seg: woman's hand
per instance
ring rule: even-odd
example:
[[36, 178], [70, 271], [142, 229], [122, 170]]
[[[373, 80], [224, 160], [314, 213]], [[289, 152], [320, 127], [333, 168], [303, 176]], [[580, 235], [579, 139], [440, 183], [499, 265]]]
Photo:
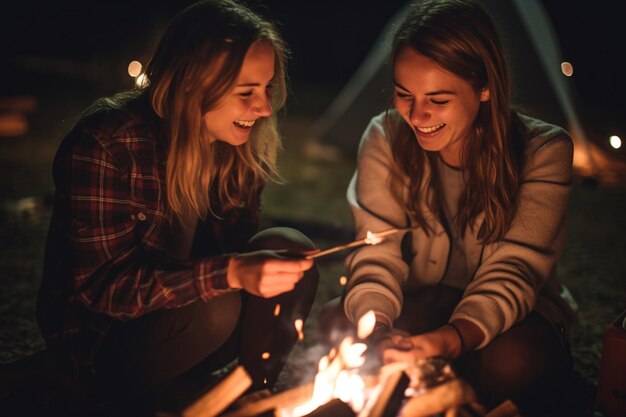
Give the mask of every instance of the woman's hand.
[[294, 259], [282, 257], [272, 250], [262, 250], [238, 255], [231, 258], [228, 265], [227, 280], [229, 287], [242, 289], [252, 294], [265, 298], [270, 298], [292, 290], [303, 276], [304, 272], [312, 267], [314, 261], [305, 259]]
[[447, 324], [435, 330], [422, 334], [412, 336], [397, 334], [378, 344], [380, 353], [384, 364], [396, 362], [413, 362], [418, 359], [423, 359], [433, 357], [442, 357], [448, 359], [455, 359], [461, 354], [462, 344], [459, 334], [451, 325]]

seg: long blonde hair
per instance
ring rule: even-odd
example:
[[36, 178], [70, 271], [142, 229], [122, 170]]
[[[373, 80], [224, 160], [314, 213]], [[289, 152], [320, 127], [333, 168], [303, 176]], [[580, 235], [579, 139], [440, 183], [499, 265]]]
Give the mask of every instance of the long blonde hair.
[[[522, 162], [522, 128], [517, 116], [511, 109], [509, 72], [503, 50], [493, 23], [487, 13], [477, 4], [463, 0], [428, 0], [422, 2], [411, 11], [394, 36], [392, 59], [404, 48], [410, 48], [431, 59], [447, 70], [470, 83], [477, 92], [488, 86], [490, 94], [489, 101], [482, 103], [468, 139], [463, 144], [461, 155], [466, 177], [466, 187], [461, 195], [455, 222], [462, 234], [482, 211], [485, 215], [485, 228], [480, 237], [485, 242], [491, 242], [502, 238], [509, 226], [515, 211], [515, 200], [519, 185], [520, 169]], [[402, 171], [410, 179], [409, 192], [409, 212], [428, 233], [430, 229], [420, 208], [420, 202], [425, 201], [432, 212], [441, 216], [441, 193], [435, 153], [425, 151], [419, 146], [410, 127], [402, 121], [396, 111], [387, 111], [386, 126], [393, 140], [393, 151]]]
[[[148, 88], [154, 110], [164, 120], [165, 136], [169, 142], [166, 173], [167, 199], [171, 212], [185, 219], [196, 215], [203, 219], [209, 214], [224, 213], [230, 209], [252, 204], [255, 193], [269, 177], [276, 175], [276, 157], [281, 145], [274, 112], [282, 107], [286, 98], [285, 56], [288, 50], [273, 24], [263, 19], [246, 7], [232, 0], [202, 0], [190, 6], [177, 15], [168, 26], [147, 67]], [[269, 42], [275, 51], [275, 75], [272, 85], [272, 116], [256, 121], [247, 144], [235, 147], [219, 141], [211, 143], [205, 136], [202, 115], [218, 105], [220, 101], [233, 87], [247, 51], [252, 44], [261, 40]]]

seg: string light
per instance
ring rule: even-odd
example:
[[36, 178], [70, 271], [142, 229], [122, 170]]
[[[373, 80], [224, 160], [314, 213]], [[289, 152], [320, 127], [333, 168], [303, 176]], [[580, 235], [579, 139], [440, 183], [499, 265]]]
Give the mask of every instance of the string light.
[[132, 60], [128, 66], [128, 73], [131, 77], [135, 78], [139, 76], [141, 73], [142, 68], [142, 64], [136, 60]]
[[612, 135], [609, 139], [610, 144], [614, 149], [618, 149], [621, 147], [622, 143], [622, 142], [620, 137], [616, 135]]
[[564, 75], [568, 77], [572, 76], [573, 74], [573, 66], [570, 62], [566, 61], [565, 61], [561, 63], [561, 70]]

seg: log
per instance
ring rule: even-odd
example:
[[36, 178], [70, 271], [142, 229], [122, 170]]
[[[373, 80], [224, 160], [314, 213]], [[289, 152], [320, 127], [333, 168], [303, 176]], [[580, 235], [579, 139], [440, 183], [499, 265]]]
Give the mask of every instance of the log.
[[182, 411], [182, 417], [213, 417], [217, 416], [224, 411], [227, 407], [244, 393], [252, 384], [252, 379], [242, 366], [238, 366], [219, 382], [209, 391]]
[[349, 405], [338, 399], [334, 399], [320, 406], [310, 413], [304, 417], [355, 417], [355, 413], [350, 407]]
[[477, 401], [476, 400], [472, 400], [472, 401], [467, 402], [462, 409], [467, 411], [467, 413], [473, 417], [479, 417], [486, 416], [487, 412], [485, 407]]
[[443, 384], [429, 389], [422, 393], [410, 398], [404, 405], [400, 411], [399, 417], [424, 417], [443, 412], [452, 408], [458, 408], [459, 406], [475, 400], [474, 392], [468, 384], [459, 379], [454, 379]]
[[507, 400], [502, 403], [487, 413], [485, 417], [522, 417], [522, 416], [518, 409], [515, 405], [511, 400]]
[[385, 379], [384, 384], [380, 392], [376, 398], [374, 403], [366, 417], [395, 417], [399, 408], [404, 398], [404, 393], [409, 384], [410, 381], [406, 374], [402, 369], [391, 374]]
[[312, 398], [313, 392], [313, 383], [309, 383], [292, 389], [287, 390], [272, 396], [253, 402], [245, 404], [240, 408], [224, 414], [222, 417], [250, 417], [258, 415], [270, 410], [280, 408], [292, 408], [308, 401]]

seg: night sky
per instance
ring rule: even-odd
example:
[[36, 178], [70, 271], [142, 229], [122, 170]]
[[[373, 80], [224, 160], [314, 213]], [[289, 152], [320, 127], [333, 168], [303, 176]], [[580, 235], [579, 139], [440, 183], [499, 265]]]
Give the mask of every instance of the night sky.
[[[29, 72], [36, 72], [33, 56], [49, 62], [47, 73], [69, 67], [80, 74], [81, 65], [91, 65], [90, 71], [101, 69], [106, 75], [117, 73], [117, 67], [112, 70], [106, 65], [121, 67], [120, 74], [130, 60], [146, 57], [167, 21], [190, 1], [141, 0], [127, 3], [118, 0], [107, 2], [78, 2], [60, 1], [37, 4], [26, 2], [15, 3], [11, 11], [4, 10], [0, 19], [0, 65], [0, 96], [27, 93], [41, 83], [56, 82], [40, 68], [34, 79]], [[401, 0], [374, 1], [370, 0], [249, 0], [252, 7], [280, 23], [280, 30], [293, 51], [289, 65], [289, 75], [293, 85], [312, 85], [335, 92], [349, 80], [386, 22], [405, 2]], [[622, 74], [626, 55], [620, 39], [624, 38], [621, 13], [617, 12], [618, 2], [599, 0], [590, 3], [565, 0], [544, 0], [544, 4], [553, 21], [564, 56], [574, 64], [574, 83], [597, 123], [610, 124], [617, 129], [624, 129], [626, 83]], [[28, 83], [22, 78], [28, 73]]]

